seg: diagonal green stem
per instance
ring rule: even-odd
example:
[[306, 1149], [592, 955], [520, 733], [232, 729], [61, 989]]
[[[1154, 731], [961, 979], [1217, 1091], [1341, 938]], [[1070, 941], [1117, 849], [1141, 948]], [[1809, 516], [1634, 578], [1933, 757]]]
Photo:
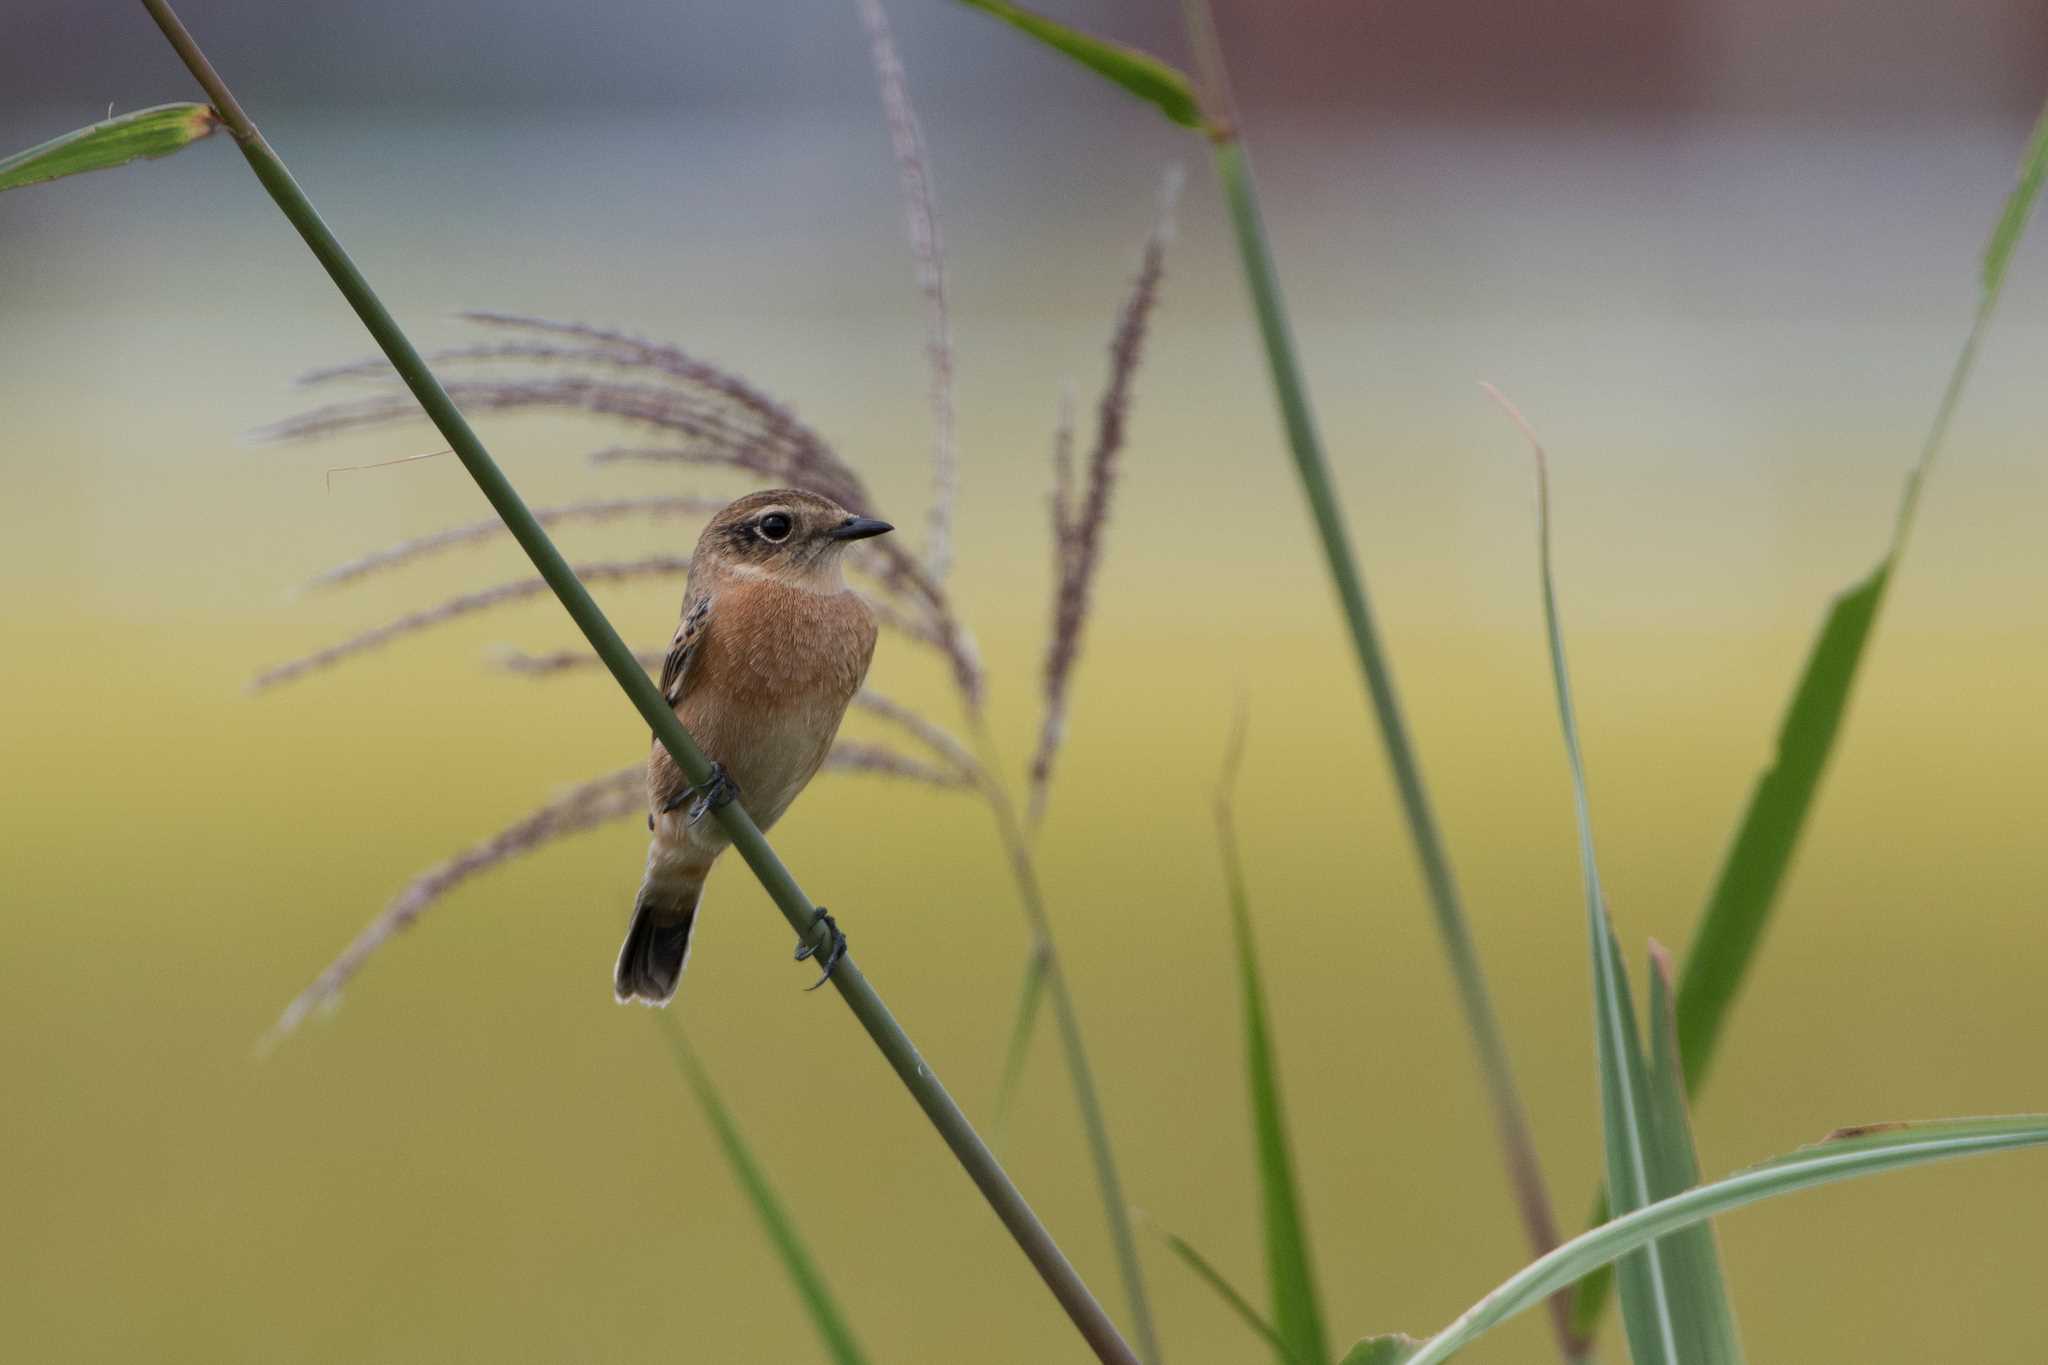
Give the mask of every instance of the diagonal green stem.
[[[216, 108], [259, 180], [320, 262], [641, 715], [694, 784], [711, 776], [707, 760], [439, 383], [165, 0], [141, 1]], [[831, 978], [840, 994], [1100, 1359], [1118, 1365], [1136, 1365], [1137, 1359], [1035, 1214], [849, 955], [842, 959]], [[818, 923], [819, 912], [737, 801], [714, 812], [735, 847], [799, 936], [824, 949], [828, 935]]]
[[[1466, 1020], [1479, 1057], [1509, 1175], [1528, 1238], [1539, 1253], [1558, 1245], [1559, 1235], [1510, 1060], [1396, 692], [1393, 677], [1358, 570], [1298, 358], [1246, 151], [1239, 137], [1236, 113], [1206, 0], [1186, 0], [1190, 39], [1202, 65], [1214, 163], [1230, 214], [1288, 442], [1364, 678]], [[1566, 1359], [1582, 1356], [1585, 1346], [1570, 1329], [1567, 1295], [1559, 1295], [1551, 1305], [1554, 1328]]]

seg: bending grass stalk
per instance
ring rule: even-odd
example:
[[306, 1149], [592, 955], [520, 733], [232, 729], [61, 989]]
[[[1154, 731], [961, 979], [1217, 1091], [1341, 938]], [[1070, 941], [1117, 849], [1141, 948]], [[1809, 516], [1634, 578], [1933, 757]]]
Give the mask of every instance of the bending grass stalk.
[[[709, 780], [709, 764], [627, 646], [595, 603], [286, 168], [255, 127], [166, 0], [141, 1], [205, 92], [266, 190], [307, 242], [407, 385], [645, 720], [693, 783]], [[837, 989], [1102, 1362], [1137, 1365], [1134, 1354], [849, 954], [832, 974]], [[728, 836], [800, 938], [824, 950], [828, 933], [818, 924], [819, 912], [737, 801], [714, 812]]]
[[[1348, 536], [1295, 347], [1246, 152], [1238, 136], [1235, 111], [1207, 0], [1186, 0], [1189, 37], [1204, 69], [1214, 162], [1231, 218], [1289, 444], [1362, 670], [1468, 1028], [1478, 1053], [1510, 1179], [1527, 1237], [1538, 1253], [1558, 1244], [1559, 1236], [1525, 1109], [1421, 773]], [[1572, 1330], [1567, 1297], [1552, 1305], [1553, 1327], [1566, 1359], [1582, 1357], [1586, 1345]]]
[[657, 1019], [680, 1074], [694, 1092], [724, 1152], [832, 1359], [840, 1365], [867, 1365], [853, 1334], [789, 1215], [775, 1193], [693, 1049], [673, 1011], [663, 1011]]

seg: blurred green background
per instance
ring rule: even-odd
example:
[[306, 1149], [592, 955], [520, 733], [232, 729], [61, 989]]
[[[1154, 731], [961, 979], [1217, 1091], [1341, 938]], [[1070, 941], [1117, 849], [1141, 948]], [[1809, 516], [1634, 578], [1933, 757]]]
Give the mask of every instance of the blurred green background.
[[[315, 570], [484, 510], [452, 459], [335, 476], [324, 469], [434, 449], [425, 426], [277, 450], [242, 435], [301, 406], [290, 379], [368, 344], [224, 138], [165, 162], [0, 197], [0, 580], [8, 584], [0, 733], [0, 1354], [18, 1360], [805, 1360], [816, 1344], [647, 1016], [612, 1005], [605, 978], [639, 873], [642, 830], [588, 834], [467, 887], [374, 961], [340, 1010], [261, 1062], [251, 1050], [278, 1010], [413, 872], [644, 747], [644, 728], [598, 676], [531, 682], [489, 668], [491, 646], [568, 644], [559, 609], [539, 600], [252, 699], [252, 672], [431, 599], [520, 574], [509, 546], [462, 554], [337, 595], [294, 593]], [[1515, 396], [1552, 449], [1560, 577], [1605, 869], [1632, 964], [1649, 936], [1682, 946], [1826, 598], [1870, 567], [1974, 301], [1975, 265], [2048, 69], [2048, 21], [2029, 6], [1603, 5], [1586, 0], [1494, 13], [1315, 5], [1222, 14], [1323, 423], [1562, 1214], [1577, 1216], [1599, 1159], [1579, 876], [1539, 630], [1528, 460], [1475, 379]], [[991, 664], [996, 725], [1013, 761], [1028, 751], [1047, 603], [1046, 450], [1062, 381], [1094, 395], [1110, 322], [1171, 159], [1190, 169], [1042, 858], [1132, 1200], [1253, 1290], [1262, 1283], [1234, 982], [1207, 804], [1236, 697], [1253, 716], [1241, 822], [1313, 1239], [1335, 1337], [1436, 1327], [1524, 1260], [1479, 1087], [1364, 703], [1283, 451], [1202, 149], [1114, 93], [956, 6], [892, 7], [930, 145], [951, 266], [964, 466], [958, 596]], [[397, 313], [423, 342], [460, 339], [452, 309], [490, 306], [628, 327], [744, 370], [836, 441], [901, 525], [920, 526], [928, 441], [920, 317], [862, 36], [850, 5], [277, 8], [193, 0], [185, 15]], [[2041, 1081], [2048, 480], [2039, 442], [2048, 250], [2026, 245], [1863, 679], [1815, 824], [1696, 1119], [1705, 1167], [1720, 1172], [1861, 1120], [2048, 1108]], [[742, 868], [719, 872], [679, 1010], [877, 1360], [1079, 1360], [1058, 1311], [842, 1009], [787, 963], [790, 934]], [[1724, 1260], [1754, 1360], [2038, 1360], [2046, 1163], [2020, 1156], [1800, 1196], [1726, 1221]], [[1027, 940], [984, 811], [964, 799], [854, 776], [819, 781], [776, 840], [970, 1114], [987, 1119]], [[0, 143], [13, 147], [190, 90], [141, 13], [29, 0], [0, 55]], [[1122, 1301], [1058, 1055], [1040, 1038], [1007, 1153], [1013, 1173], [1108, 1304]], [[588, 422], [487, 418], [478, 425], [529, 499], [738, 484], [584, 465], [615, 432]], [[1264, 1349], [1156, 1245], [1147, 1258], [1173, 1361], [1256, 1360]], [[950, 721], [945, 678], [912, 646], [886, 638], [872, 680]], [[1060, 14], [1178, 56], [1170, 5], [1060, 8]], [[678, 595], [672, 584], [598, 592], [630, 639], [665, 641]], [[563, 534], [574, 557], [682, 549], [694, 531], [630, 523]], [[1535, 1315], [1472, 1358], [1546, 1359]]]

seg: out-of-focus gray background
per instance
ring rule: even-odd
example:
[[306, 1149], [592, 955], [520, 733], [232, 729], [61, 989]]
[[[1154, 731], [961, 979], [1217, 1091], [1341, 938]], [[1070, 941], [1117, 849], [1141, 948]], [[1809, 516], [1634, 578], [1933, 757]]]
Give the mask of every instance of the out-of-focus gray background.
[[[438, 444], [424, 427], [281, 451], [241, 437], [304, 404], [291, 378], [369, 346], [224, 138], [165, 161], [0, 197], [0, 581], [8, 584], [0, 829], [0, 1354], [47, 1360], [812, 1359], [816, 1346], [649, 1024], [604, 990], [641, 854], [635, 829], [592, 834], [467, 888], [374, 962], [338, 1013], [260, 1064], [249, 1051], [278, 1008], [410, 875], [645, 743], [600, 678], [531, 683], [489, 669], [490, 647], [569, 641], [546, 602], [250, 699], [256, 669], [432, 599], [520, 572], [501, 546], [333, 596], [292, 592], [318, 568], [483, 510], [451, 460], [322, 477]], [[2023, 4], [1223, 5], [1221, 17], [1321, 417], [1562, 1210], [1575, 1214], [1598, 1165], [1578, 873], [1539, 637], [1526, 456], [1473, 381], [1497, 381], [1528, 410], [1552, 449], [1560, 577], [1609, 885], [1623, 939], [1682, 945], [1825, 600], [1870, 567], [1975, 300], [1977, 258], [2048, 80], [2048, 12]], [[1252, 1288], [1262, 1277], [1233, 984], [1206, 807], [1234, 700], [1250, 698], [1245, 846], [1315, 1245], [1335, 1336], [1437, 1326], [1523, 1260], [1475, 1076], [1368, 719], [1282, 447], [1203, 148], [1116, 92], [958, 5], [890, 7], [929, 142], [952, 273], [964, 469], [958, 598], [988, 652], [1004, 752], [1029, 746], [1046, 607], [1045, 454], [1063, 381], [1087, 399], [1166, 164], [1190, 170], [1042, 858], [1133, 1200]], [[835, 440], [906, 529], [921, 524], [927, 443], [921, 325], [865, 44], [851, 4], [273, 5], [188, 2], [183, 14], [403, 321], [428, 342], [460, 340], [453, 309], [490, 306], [625, 326], [744, 370]], [[1852, 1121], [2037, 1108], [2048, 666], [2041, 404], [2048, 252], [2024, 249], [1873, 651], [1819, 816], [1697, 1118], [1706, 1167], [1725, 1171]], [[720, 871], [680, 1010], [877, 1360], [1079, 1358], [1065, 1323], [839, 1008], [786, 965], [787, 933], [742, 870]], [[1756, 1360], [2037, 1359], [2043, 1165], [2016, 1158], [1817, 1194], [1729, 1219], [1722, 1245]], [[1026, 940], [983, 813], [953, 797], [837, 777], [807, 794], [776, 839], [969, 1111], [988, 1116]], [[140, 9], [16, 0], [0, 48], [0, 147], [192, 91]], [[1101, 1295], [1121, 1303], [1063, 1075], [1041, 1039], [1006, 1157]], [[531, 499], [737, 484], [585, 466], [614, 433], [588, 423], [495, 418], [479, 425]], [[1174, 1362], [1243, 1360], [1262, 1348], [1156, 1249], [1150, 1273]], [[1058, 15], [1181, 59], [1173, 5], [1071, 5]], [[876, 684], [950, 719], [943, 674], [890, 640]], [[676, 528], [635, 523], [564, 534], [589, 559], [677, 548]], [[673, 584], [600, 594], [636, 641], [667, 638]], [[1475, 1360], [1542, 1359], [1533, 1319]]]

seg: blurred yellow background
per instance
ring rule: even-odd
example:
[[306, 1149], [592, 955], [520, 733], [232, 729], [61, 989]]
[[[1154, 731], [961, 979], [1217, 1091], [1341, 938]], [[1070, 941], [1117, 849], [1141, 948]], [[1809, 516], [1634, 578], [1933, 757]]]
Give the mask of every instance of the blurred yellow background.
[[[303, 406], [292, 376], [369, 346], [224, 138], [171, 161], [0, 197], [0, 580], [8, 584], [0, 757], [0, 1354], [15, 1360], [809, 1360], [816, 1341], [646, 1016], [611, 1004], [606, 977], [640, 869], [642, 830], [586, 834], [466, 887], [371, 963], [340, 1009], [259, 1062], [251, 1050], [278, 1010], [410, 876], [585, 776], [634, 761], [645, 730], [601, 677], [523, 681], [490, 668], [491, 647], [571, 642], [551, 600], [477, 619], [256, 698], [252, 672], [433, 599], [521, 574], [510, 546], [465, 552], [337, 594], [294, 593], [319, 568], [485, 510], [450, 458], [323, 478], [323, 470], [436, 448], [424, 425], [279, 450], [242, 436]], [[1910, 43], [1864, 56], [1899, 79], [1788, 111], [1751, 95], [1786, 59], [1759, 55], [1698, 106], [1376, 109], [1293, 91], [1254, 14], [1239, 14], [1254, 151], [1337, 475], [1563, 1216], [1580, 1213], [1599, 1155], [1579, 875], [1541, 641], [1527, 456], [1473, 381], [1494, 380], [1526, 409], [1552, 450], [1560, 580], [1605, 871], [1633, 965], [1649, 936], [1682, 947], [1824, 603], [1881, 553], [1899, 487], [1974, 305], [1976, 259], [2023, 141], [2007, 81], [1980, 102], [1922, 98]], [[1304, 1191], [1333, 1337], [1437, 1327], [1525, 1260], [1476, 1077], [1364, 700], [1279, 437], [1225, 226], [1199, 145], [971, 15], [895, 6], [950, 244], [964, 468], [957, 595], [989, 658], [997, 732], [1013, 764], [1029, 751], [1047, 606], [1046, 451], [1063, 380], [1089, 402], [1165, 164], [1190, 168], [1041, 856], [1132, 1201], [1255, 1292], [1263, 1283], [1235, 989], [1208, 806], [1235, 698], [1252, 711], [1240, 822]], [[921, 322], [857, 23], [843, 6], [623, 13], [553, 37], [516, 21], [479, 70], [550, 41], [577, 71], [665, 45], [725, 80], [693, 104], [602, 90], [494, 103], [452, 75], [469, 49], [404, 50], [410, 86], [376, 109], [286, 85], [231, 5], [186, 15], [392, 307], [423, 342], [461, 340], [452, 309], [489, 306], [627, 327], [743, 370], [832, 438], [907, 532], [922, 526], [927, 428]], [[1696, 1118], [1704, 1165], [1723, 1172], [1854, 1121], [2045, 1108], [2041, 794], [2048, 785], [2048, 477], [2038, 444], [2048, 251], [2028, 243], [1873, 648], [1821, 806]], [[783, 922], [737, 863], [718, 872], [679, 1011], [876, 1361], [1081, 1359], [1062, 1316], [841, 1007], [790, 963]], [[2045, 1161], [2019, 1156], [1824, 1191], [1733, 1216], [1722, 1247], [1752, 1359], [1774, 1361], [2039, 1360]], [[1027, 939], [985, 812], [965, 799], [865, 777], [829, 777], [804, 797], [775, 841], [971, 1116], [988, 1119]], [[139, 16], [76, 20], [35, 5], [25, 31], [72, 74], [0, 108], [7, 148], [188, 89]], [[1113, 1312], [1123, 1303], [1057, 1051], [1040, 1037], [1006, 1154], [1011, 1171]], [[596, 423], [494, 417], [477, 424], [529, 499], [745, 485], [583, 463], [616, 433]], [[1264, 1357], [1208, 1291], [1152, 1242], [1149, 1283], [1176, 1363]], [[945, 677], [913, 645], [885, 636], [872, 681], [952, 723]], [[683, 550], [695, 530], [632, 522], [563, 532], [573, 559]], [[666, 640], [675, 585], [598, 590], [629, 639]], [[382, 9], [327, 20], [343, 53], [392, 37]], [[1548, 1359], [1534, 1314], [1471, 1359]], [[1369, 38], [1320, 9], [1294, 22], [1296, 45]]]

